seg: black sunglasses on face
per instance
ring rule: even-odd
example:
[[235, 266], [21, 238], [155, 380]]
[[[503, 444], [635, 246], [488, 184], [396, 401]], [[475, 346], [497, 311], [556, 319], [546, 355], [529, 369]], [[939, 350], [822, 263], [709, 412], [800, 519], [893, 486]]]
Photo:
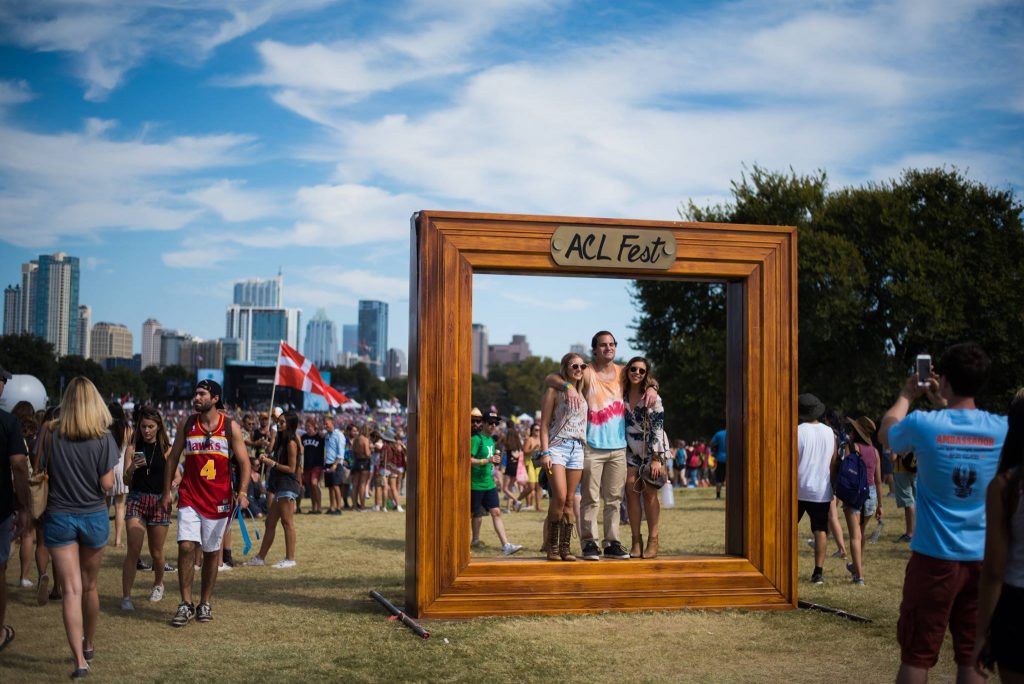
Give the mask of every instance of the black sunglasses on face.
[[573, 370], [584, 370], [588, 367], [585, 363], [583, 364], [570, 364], [569, 368], [570, 367]]
[[646, 368], [633, 366], [629, 368], [629, 372], [638, 374], [642, 376], [647, 374]]

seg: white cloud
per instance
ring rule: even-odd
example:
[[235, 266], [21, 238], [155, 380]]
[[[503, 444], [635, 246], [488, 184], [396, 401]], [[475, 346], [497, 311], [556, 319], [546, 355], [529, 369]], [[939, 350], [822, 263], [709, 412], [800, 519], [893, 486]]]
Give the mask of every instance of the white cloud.
[[0, 111], [10, 106], [24, 103], [32, 100], [34, 96], [27, 82], [23, 80], [0, 80]]
[[124, 81], [125, 74], [153, 54], [187, 63], [205, 60], [214, 49], [251, 32], [281, 16], [316, 9], [330, 4], [335, 0], [252, 0], [245, 2], [229, 0], [112, 0], [101, 2], [94, 0], [33, 0], [29, 2], [8, 2], [0, 5], [0, 34], [5, 42], [45, 52], [63, 52], [73, 54], [76, 72], [86, 86], [86, 100], [103, 100]]
[[231, 222], [245, 222], [276, 215], [280, 209], [265, 191], [246, 190], [244, 182], [224, 179], [208, 186], [188, 193], [188, 197], [209, 208], [219, 215], [223, 220]]
[[232, 234], [229, 238], [245, 246], [258, 247], [301, 246], [328, 248], [407, 239], [409, 231], [409, 219], [414, 212], [426, 206], [425, 202], [414, 195], [394, 194], [377, 187], [353, 184], [306, 186], [297, 192], [293, 204], [293, 210], [299, 218], [290, 228], [271, 228]]
[[220, 247], [212, 250], [208, 244], [195, 243], [179, 251], [165, 252], [161, 258], [165, 265], [174, 268], [204, 268], [217, 265], [235, 258], [240, 253], [236, 249]]
[[383, 276], [376, 272], [316, 266], [303, 272], [303, 276], [307, 281], [320, 287], [339, 288], [346, 290], [359, 299], [377, 299], [391, 302], [408, 300], [409, 292], [409, 283], [407, 278]]

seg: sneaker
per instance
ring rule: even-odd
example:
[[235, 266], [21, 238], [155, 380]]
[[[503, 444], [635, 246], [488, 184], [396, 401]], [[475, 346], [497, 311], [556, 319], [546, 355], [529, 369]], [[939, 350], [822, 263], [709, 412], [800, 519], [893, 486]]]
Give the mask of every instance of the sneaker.
[[124, 597], [120, 603], [120, 607], [122, 611], [134, 611], [134, 605], [132, 599], [129, 597]]
[[293, 568], [297, 564], [295, 560], [284, 559], [272, 565], [273, 568], [282, 569]]
[[595, 561], [600, 559], [600, 551], [595, 541], [591, 540], [583, 544], [581, 557], [585, 560], [590, 560]]
[[199, 604], [196, 613], [196, 621], [204, 623], [213, 621], [212, 609], [209, 603], [204, 602]]
[[810, 580], [812, 584], [820, 585], [824, 583], [823, 573], [819, 572], [814, 572], [812, 575]]
[[628, 560], [630, 558], [629, 553], [618, 541], [613, 541], [604, 549], [603, 553], [604, 557], [614, 559]]
[[231, 571], [233, 568], [232, 566], [227, 564], [228, 563], [223, 563], [218, 566], [218, 571], [221, 572]]
[[184, 602], [181, 602], [178, 607], [175, 614], [171, 620], [171, 625], [175, 627], [182, 627], [188, 624], [195, 616], [195, 610], [192, 604]]
[[165, 562], [164, 567], [164, 571], [167, 572], [172, 572], [176, 569], [175, 568], [174, 566], [167, 562]]
[[523, 546], [518, 544], [507, 543], [503, 545], [502, 550], [503, 555], [508, 556], [515, 554], [523, 548]]
[[164, 596], [164, 587], [162, 584], [153, 586], [149, 599], [149, 601], [153, 602], [157, 602], [161, 601]]
[[480, 539], [476, 539], [471, 541], [471, 547], [475, 548], [479, 548], [483, 546], [483, 544]]
[[265, 565], [264, 559], [257, 556], [255, 556], [244, 563], [243, 562], [243, 566], [250, 567], [260, 567]]
[[911, 535], [906, 534], [902, 534], [897, 540], [897, 542], [905, 542], [909, 543], [912, 539]]
[[31, 579], [25, 578], [20, 579], [20, 586], [23, 588], [33, 588], [34, 584]]
[[844, 559], [846, 558], [846, 554], [843, 550], [838, 550], [832, 554], [833, 559], [834, 558], [840, 559]]
[[850, 562], [846, 564], [846, 568], [853, 578], [856, 579], [857, 577], [856, 572], [855, 574], [854, 566], [852, 562]]
[[808, 538], [806, 541], [808, 545], [812, 548], [816, 547], [815, 546], [815, 542], [813, 538]]
[[374, 512], [379, 512], [380, 508], [378, 505], [373, 505], [372, 510]]
[[405, 510], [402, 505], [397, 505], [396, 509], [394, 509], [398, 512], [405, 512]]
[[40, 606], [45, 606], [49, 599], [49, 579], [48, 575], [44, 574], [38, 578], [37, 587], [37, 604]]
[[145, 563], [141, 558], [137, 560], [136, 569], [140, 571], [148, 571], [152, 570], [152, 565]]
[[852, 584], [856, 586], [864, 586], [866, 581], [862, 578], [858, 577], [854, 577], [852, 581]]

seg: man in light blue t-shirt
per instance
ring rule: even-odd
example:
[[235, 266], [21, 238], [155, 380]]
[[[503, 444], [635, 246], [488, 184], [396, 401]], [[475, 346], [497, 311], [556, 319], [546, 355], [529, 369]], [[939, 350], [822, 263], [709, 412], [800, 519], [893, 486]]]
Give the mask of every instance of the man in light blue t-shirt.
[[[979, 578], [984, 554], [986, 489], [994, 476], [1007, 430], [1007, 419], [978, 409], [973, 400], [987, 377], [990, 361], [978, 344], [968, 343], [951, 346], [942, 356], [925, 385], [919, 385], [917, 373], [907, 380], [895, 404], [884, 415], [879, 433], [881, 439], [894, 453], [915, 452], [918, 472], [917, 526], [911, 542], [912, 555], [906, 571], [898, 628], [902, 662], [897, 682], [927, 681], [928, 671], [937, 661], [947, 626], [952, 634], [959, 681], [974, 681], [977, 676], [970, 660], [974, 644]], [[941, 410], [908, 412], [912, 402], [924, 393]]]

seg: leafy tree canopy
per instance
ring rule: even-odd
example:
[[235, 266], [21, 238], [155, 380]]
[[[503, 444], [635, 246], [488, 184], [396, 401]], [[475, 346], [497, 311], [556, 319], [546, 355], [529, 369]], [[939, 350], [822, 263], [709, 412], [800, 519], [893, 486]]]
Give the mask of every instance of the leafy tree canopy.
[[[906, 170], [897, 180], [829, 191], [825, 172], [804, 176], [768, 171], [756, 165], [732, 185], [733, 203], [702, 208], [690, 201], [680, 213], [684, 220], [797, 226], [798, 235], [799, 388], [848, 413], [864, 413], [877, 419], [891, 403], [918, 353], [929, 353], [936, 357], [950, 344], [971, 339], [981, 344], [993, 359], [991, 379], [977, 400], [984, 407], [1003, 412], [1014, 388], [1024, 385], [1024, 368], [1015, 344], [1024, 338], [1024, 235], [1021, 205], [1010, 190], [995, 189], [970, 180], [955, 169]], [[634, 341], [654, 362], [665, 398], [670, 434], [686, 437], [706, 436], [724, 424], [725, 388], [725, 297], [721, 284], [636, 281], [633, 292], [639, 313]]]

